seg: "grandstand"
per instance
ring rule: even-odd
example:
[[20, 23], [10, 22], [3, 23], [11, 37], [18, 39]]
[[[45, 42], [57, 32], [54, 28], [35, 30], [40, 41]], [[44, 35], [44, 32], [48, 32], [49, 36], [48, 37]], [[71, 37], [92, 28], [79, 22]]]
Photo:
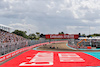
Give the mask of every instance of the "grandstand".
[[15, 34], [11, 33], [10, 34], [11, 27], [4, 25], [0, 24], [0, 55], [3, 55], [16, 50], [18, 49], [26, 46], [27, 39], [24, 38]]

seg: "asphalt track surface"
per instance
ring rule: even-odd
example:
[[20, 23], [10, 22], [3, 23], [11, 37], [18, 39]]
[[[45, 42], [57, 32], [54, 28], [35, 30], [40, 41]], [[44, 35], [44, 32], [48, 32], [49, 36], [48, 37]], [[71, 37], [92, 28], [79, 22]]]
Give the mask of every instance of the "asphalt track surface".
[[[40, 46], [42, 47], [37, 48], [40, 50], [31, 50], [27, 51], [16, 57], [1, 65], [0, 67], [82, 67], [93, 66], [97, 67], [95, 66], [100, 66], [100, 59], [98, 58], [99, 56], [99, 52], [98, 54], [97, 52], [98, 57], [92, 56], [94, 55], [84, 52], [72, 51], [72, 49], [68, 47], [69, 48], [65, 47], [67, 45], [65, 45], [66, 43], [64, 42], [62, 43], [58, 43], [54, 45], [55, 44], [51, 44], [44, 46]], [[50, 46], [54, 46], [59, 48], [57, 49], [49, 49]], [[43, 52], [43, 49], [45, 47], [46, 49], [45, 48]], [[46, 52], [47, 47], [48, 49]], [[64, 53], [63, 51], [64, 49]], [[95, 51], [94, 53], [96, 53]], [[62, 44], [64, 45], [61, 45]]]
[[[67, 42], [61, 42], [59, 43], [54, 43], [42, 46], [39, 47], [35, 50], [46, 51], [54, 51], [67, 52], [100, 52], [100, 50], [82, 50], [76, 49], [76, 50], [72, 48], [65, 44], [69, 43]], [[49, 47], [56, 47], [54, 49]]]

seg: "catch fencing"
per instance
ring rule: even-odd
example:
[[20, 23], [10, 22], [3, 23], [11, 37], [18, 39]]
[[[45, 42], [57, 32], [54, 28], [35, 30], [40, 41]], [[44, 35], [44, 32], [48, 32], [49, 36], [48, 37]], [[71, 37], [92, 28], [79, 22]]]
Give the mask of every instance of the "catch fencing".
[[28, 45], [28, 41], [24, 40], [26, 41], [13, 42], [5, 43], [0, 43], [0, 56], [3, 55], [4, 55], [13, 51], [15, 51], [21, 48], [27, 47]]
[[13, 42], [5, 43], [1, 43], [0, 46], [0, 56], [3, 55], [5, 55], [6, 54], [17, 50], [23, 48], [37, 44], [47, 42], [49, 42], [49, 40], [26, 40], [28, 41], [24, 40], [26, 41]]
[[[99, 40], [87, 40], [87, 41], [82, 41], [82, 42], [80, 42], [81, 40], [76, 40], [76, 39], [73, 39], [73, 40], [68, 40], [69, 45], [70, 44], [70, 46], [74, 46], [74, 48], [87, 48], [87, 46], [96, 47], [96, 48], [100, 48], [100, 41]], [[80, 43], [79, 42], [80, 42]], [[78, 46], [79, 45], [79, 46]]]
[[29, 40], [25, 41], [27, 40], [23, 41], [15, 42], [4, 43], [0, 43], [0, 56], [4, 55], [17, 50], [23, 48], [37, 44], [48, 42], [50, 43], [52, 41], [62, 41], [66, 39], [54, 39], [48, 40], [50, 39], [46, 40], [42, 39], [44, 40]]

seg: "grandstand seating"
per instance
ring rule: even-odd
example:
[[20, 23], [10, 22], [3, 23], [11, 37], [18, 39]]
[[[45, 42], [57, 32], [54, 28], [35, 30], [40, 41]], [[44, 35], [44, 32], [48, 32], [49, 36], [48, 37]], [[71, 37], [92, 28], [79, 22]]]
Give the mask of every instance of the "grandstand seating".
[[11, 33], [8, 32], [1, 29], [0, 30], [0, 55], [3, 55], [10, 52], [15, 50], [26, 46], [26, 42], [28, 40], [24, 38], [15, 34]]
[[15, 34], [11, 33], [1, 30], [0, 31], [0, 43], [15, 42], [18, 41], [16, 42], [21, 41], [26, 40], [26, 39], [22, 37]]

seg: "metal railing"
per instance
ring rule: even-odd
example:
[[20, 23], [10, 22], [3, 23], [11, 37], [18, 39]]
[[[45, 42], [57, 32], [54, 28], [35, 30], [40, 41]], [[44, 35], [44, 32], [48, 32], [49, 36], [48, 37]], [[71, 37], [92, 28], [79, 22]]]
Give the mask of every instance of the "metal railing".
[[0, 46], [0, 56], [3, 55], [4, 55], [13, 51], [15, 51], [21, 48], [27, 47], [28, 46], [27, 42], [28, 44], [28, 41], [21, 41], [19, 42], [6, 43], [1, 43]]
[[4, 43], [0, 43], [0, 56], [4, 55], [17, 50], [25, 47], [31, 46], [37, 44], [48, 42], [55, 41], [62, 41], [67, 39], [54, 39], [48, 40], [50, 39], [46, 40], [36, 40], [22, 41], [16, 42]]

